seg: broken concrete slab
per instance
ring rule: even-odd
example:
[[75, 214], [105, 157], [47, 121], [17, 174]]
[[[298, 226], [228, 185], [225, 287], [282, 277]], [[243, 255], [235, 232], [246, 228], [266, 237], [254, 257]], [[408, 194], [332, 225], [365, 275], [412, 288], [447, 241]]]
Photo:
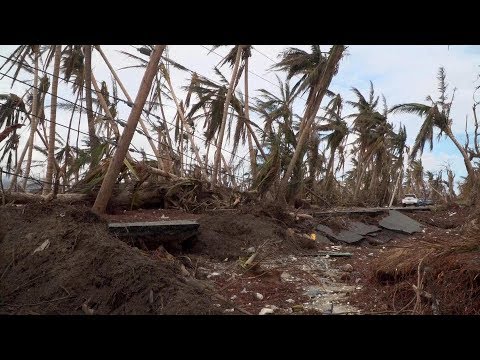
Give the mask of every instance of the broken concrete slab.
[[335, 234], [330, 228], [324, 225], [320, 224], [318, 224], [316, 229], [320, 232], [325, 235], [330, 239], [347, 243], [352, 244], [360, 241], [365, 238], [364, 237], [363, 235], [360, 235], [351, 231], [347, 230], [343, 230]]
[[387, 229], [401, 232], [405, 233], [410, 234], [421, 231], [421, 224], [407, 216], [395, 210], [389, 210], [389, 216], [384, 218], [379, 222], [379, 226]]
[[381, 228], [377, 226], [373, 225], [371, 225], [356, 221], [354, 221], [349, 224], [348, 229], [351, 231], [360, 235], [365, 235], [377, 232], [381, 230]]

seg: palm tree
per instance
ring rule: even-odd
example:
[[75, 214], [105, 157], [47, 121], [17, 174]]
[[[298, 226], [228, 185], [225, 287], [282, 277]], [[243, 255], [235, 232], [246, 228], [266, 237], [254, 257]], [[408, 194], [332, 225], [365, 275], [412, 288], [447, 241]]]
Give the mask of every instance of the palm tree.
[[233, 68], [231, 78], [226, 96], [225, 105], [224, 105], [218, 140], [217, 140], [215, 156], [212, 173], [212, 184], [215, 186], [218, 180], [218, 175], [219, 169], [221, 165], [221, 151], [223, 143], [227, 117], [231, 99], [235, 89], [237, 81], [240, 63], [243, 54], [245, 50], [245, 45], [238, 45], [224, 58], [223, 63], [230, 62], [231, 60], [231, 54], [235, 53], [235, 59], [233, 63]]
[[[22, 126], [23, 118], [22, 114], [26, 113], [25, 102], [24, 104], [23, 99], [14, 94], [0, 94], [0, 100], [5, 100], [4, 104], [0, 104], [0, 130], [3, 126], [3, 131], [0, 132], [0, 142], [5, 141], [0, 148], [1, 153], [0, 162], [6, 157], [7, 158], [6, 167], [7, 171], [11, 171], [12, 165], [16, 166], [16, 154], [19, 140], [19, 136], [16, 132], [17, 129]], [[13, 158], [15, 155], [15, 162]]]
[[427, 142], [430, 146], [430, 150], [433, 150], [433, 137], [435, 128], [439, 130], [437, 137], [438, 140], [444, 134], [453, 142], [463, 156], [466, 169], [470, 179], [474, 179], [475, 173], [473, 166], [465, 148], [459, 142], [454, 135], [451, 126], [453, 121], [450, 117], [450, 111], [454, 96], [452, 94], [452, 99], [448, 102], [446, 75], [444, 68], [442, 67], [438, 71], [439, 90], [440, 94], [439, 99], [435, 102], [429, 95], [426, 99], [430, 101], [430, 105], [415, 103], [410, 103], [397, 105], [391, 108], [390, 112], [400, 112], [419, 115], [424, 118], [423, 122], [411, 150], [411, 159], [415, 158], [418, 152], [422, 153]]
[[51, 102], [51, 109], [49, 130], [48, 151], [48, 158], [46, 174], [44, 188], [43, 190], [44, 194], [48, 194], [50, 192], [53, 174], [55, 150], [55, 139], [56, 131], [55, 127], [56, 123], [57, 101], [57, 96], [58, 82], [60, 70], [61, 52], [61, 45], [55, 45], [55, 58], [54, 63], [52, 91]]
[[323, 55], [318, 45], [312, 45], [312, 53], [308, 53], [299, 49], [291, 48], [283, 52], [281, 61], [273, 67], [287, 71], [287, 79], [291, 79], [294, 75], [301, 75], [301, 78], [294, 87], [293, 92], [297, 91], [300, 93], [309, 90], [305, 111], [300, 125], [299, 136], [296, 148], [288, 167], [280, 184], [277, 198], [283, 203], [287, 200], [285, 199], [288, 182], [304, 150], [311, 128], [324, 96], [327, 91], [333, 76], [337, 73], [339, 62], [343, 55], [345, 49], [345, 45], [336, 45], [332, 46], [328, 57]]

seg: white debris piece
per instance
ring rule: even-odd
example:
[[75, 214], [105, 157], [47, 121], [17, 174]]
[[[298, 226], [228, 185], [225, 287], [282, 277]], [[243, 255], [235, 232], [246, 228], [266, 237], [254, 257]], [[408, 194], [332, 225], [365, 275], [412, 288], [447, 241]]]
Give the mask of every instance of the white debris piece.
[[264, 296], [261, 294], [257, 292], [256, 294], [255, 292], [255, 297], [259, 300], [263, 300]]
[[259, 315], [263, 315], [272, 314], [274, 313], [274, 310], [269, 308], [262, 308], [260, 312], [259, 311]]
[[207, 278], [215, 277], [216, 276], [220, 276], [221, 274], [217, 272], [214, 272], [212, 273], [208, 275], [207, 274]]
[[252, 254], [256, 252], [256, 251], [255, 247], [250, 247], [246, 249], [246, 252], [250, 254]]
[[33, 254], [37, 253], [35, 252], [40, 252], [44, 250], [49, 247], [50, 243], [50, 242], [48, 239], [45, 241], [38, 247], [33, 251]]
[[289, 303], [293, 303], [296, 301], [292, 299], [287, 299], [286, 302]]

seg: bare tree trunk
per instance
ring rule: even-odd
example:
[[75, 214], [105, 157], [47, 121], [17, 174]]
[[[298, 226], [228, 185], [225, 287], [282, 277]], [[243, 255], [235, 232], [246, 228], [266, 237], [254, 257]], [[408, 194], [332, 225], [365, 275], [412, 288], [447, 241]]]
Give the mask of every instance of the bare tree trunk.
[[[106, 64], [110, 70], [115, 79], [119, 85], [122, 91], [129, 102], [132, 103], [132, 100], [120, 79], [118, 76], [99, 45], [97, 45], [96, 48], [98, 50]], [[142, 118], [140, 116], [139, 123], [156, 157], [159, 164], [159, 168], [161, 168], [165, 170], [163, 165], [162, 160], [153, 140]]]
[[238, 46], [234, 67], [232, 73], [230, 84], [227, 93], [223, 113], [219, 136], [215, 154], [215, 158], [213, 166], [212, 183], [214, 185], [216, 185], [218, 178], [218, 172], [221, 165], [221, 153], [228, 112], [228, 110], [234, 89], [236, 79], [243, 47], [242, 45]]
[[395, 197], [398, 187], [401, 177], [401, 176], [403, 172], [403, 163], [402, 165], [399, 172], [394, 188], [389, 204], [389, 207], [392, 207], [393, 202], [395, 198]]
[[61, 45], [56, 45], [55, 48], [54, 66], [52, 84], [51, 109], [49, 130], [48, 153], [48, 158], [45, 182], [43, 192], [44, 195], [49, 194], [52, 188], [51, 183], [52, 183], [54, 163], [55, 157], [55, 146], [57, 101], [58, 81], [60, 69], [61, 51]]
[[475, 173], [473, 166], [466, 151], [463, 147], [458, 141], [451, 130], [452, 129], [448, 129], [446, 132], [447, 135], [452, 141], [461, 153], [464, 159], [464, 161], [468, 175], [468, 177], [472, 180], [474, 179]]
[[63, 188], [63, 192], [65, 192], [65, 186], [69, 186], [69, 179], [67, 175], [68, 171], [67, 167], [68, 165], [69, 158], [70, 152], [70, 146], [69, 144], [71, 132], [72, 123], [76, 107], [79, 99], [80, 93], [81, 92], [77, 92], [77, 97], [75, 101], [74, 107], [72, 111], [71, 117], [70, 117], [65, 146], [66, 149], [65, 154], [65, 161], [63, 166], [64, 180]]
[[[247, 131], [248, 146], [249, 150], [252, 177], [255, 181], [257, 174], [257, 168], [255, 152], [253, 146], [252, 141], [252, 137], [250, 131]], [[246, 121], [249, 121], [250, 118], [249, 113], [249, 108], [248, 85], [248, 56], [245, 60], [245, 67], [244, 76], [245, 84], [244, 82], [245, 98], [245, 111]]]
[[[80, 130], [81, 118], [83, 107], [83, 101], [80, 97], [80, 105], [78, 122], [77, 127], [76, 147], [76, 161], [78, 160], [79, 148], [79, 140]], [[79, 166], [75, 174], [75, 183], [78, 183], [79, 179], [79, 174], [80, 168]], [[82, 91], [79, 92], [82, 93]]]
[[154, 79], [161, 56], [166, 46], [164, 45], [156, 45], [152, 53], [141, 83], [136, 99], [114, 155], [111, 161], [92, 209], [96, 213], [101, 214], [105, 212], [109, 200], [112, 194], [114, 185], [122, 166], [137, 125]]
[[303, 126], [300, 130], [300, 136], [294, 153], [286, 171], [280, 183], [278, 193], [278, 199], [284, 203], [289, 180], [298, 161], [303, 148], [309, 136], [309, 131], [317, 113], [323, 98], [329, 86], [334, 75], [335, 69], [341, 58], [345, 47], [344, 45], [334, 45], [331, 50], [325, 69], [321, 77], [319, 82], [316, 86], [315, 96], [312, 96], [311, 103], [307, 105], [302, 123]]
[[[91, 65], [91, 45], [84, 45], [85, 65], [84, 69], [85, 75], [84, 74], [85, 82], [85, 93], [86, 107], [88, 123], [88, 130], [90, 143], [90, 147], [93, 148], [97, 147], [99, 144], [98, 139], [95, 132], [94, 115], [92, 110], [91, 83], [92, 82], [91, 77], [92, 72]], [[91, 166], [95, 166], [92, 163]]]
[[[37, 123], [38, 91], [38, 71], [39, 49], [39, 45], [35, 45], [35, 69], [33, 91], [33, 99], [31, 113], [32, 113], [30, 135], [28, 140], [18, 160], [16, 170], [9, 188], [10, 192], [15, 186], [16, 188], [18, 174], [21, 172], [21, 166], [23, 161], [28, 149], [29, 151], [29, 156], [30, 160], [27, 159], [28, 172], [29, 174], [30, 169], [31, 157], [33, 145], [34, 138], [37, 127]], [[29, 177], [26, 170], [25, 175], [25, 180]], [[24, 184], [24, 190], [26, 190], [26, 182]]]
[[[202, 160], [199, 154], [198, 148], [196, 147], [195, 142], [193, 138], [193, 130], [185, 119], [183, 110], [182, 109], [175, 94], [172, 84], [171, 85], [170, 75], [166, 73], [165, 76], [169, 89], [176, 106], [180, 120], [185, 127], [187, 135], [190, 141], [192, 147], [194, 151], [196, 159], [200, 167], [203, 169]], [[183, 149], [182, 152], [183, 155]], [[206, 178], [206, 173], [205, 176]]]

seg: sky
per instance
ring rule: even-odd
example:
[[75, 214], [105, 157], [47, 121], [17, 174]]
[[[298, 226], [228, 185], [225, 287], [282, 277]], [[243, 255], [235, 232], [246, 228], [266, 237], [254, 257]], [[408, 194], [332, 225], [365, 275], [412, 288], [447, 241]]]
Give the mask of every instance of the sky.
[[[436, 77], [440, 66], [445, 67], [450, 93], [456, 87], [455, 98], [451, 113], [453, 120], [452, 130], [461, 143], [465, 143], [465, 121], [467, 120], [470, 135], [473, 131], [473, 120], [472, 109], [474, 90], [480, 84], [477, 80], [480, 70], [480, 46], [417, 45], [413, 46], [399, 45], [348, 45], [347, 54], [341, 61], [338, 74], [332, 81], [330, 90], [340, 94], [346, 100], [355, 100], [351, 88], [356, 87], [367, 97], [371, 80], [376, 94], [385, 96], [389, 107], [399, 103], [416, 102], [428, 103], [424, 100], [429, 94], [435, 99], [438, 93]], [[258, 89], [265, 89], [277, 94], [278, 90], [275, 74], [284, 79], [285, 73], [270, 70], [280, 52], [289, 47], [295, 47], [309, 51], [309, 45], [255, 45], [249, 64], [249, 94], [251, 98], [258, 96]], [[218, 82], [218, 78], [213, 69], [231, 47], [221, 47], [210, 53], [210, 45], [170, 45], [168, 49], [168, 57], [190, 69]], [[426, 170], [437, 171], [448, 162], [456, 175], [456, 181], [466, 174], [462, 157], [451, 141], [445, 138], [438, 143], [435, 141], [433, 151], [425, 150], [421, 160]], [[115, 69], [136, 64], [118, 51], [122, 50], [141, 55], [132, 46], [104, 45], [103, 49]], [[397, 129], [401, 122], [406, 126], [409, 146], [413, 143], [421, 124], [421, 119], [415, 115], [395, 114], [388, 117]], [[135, 98], [143, 73], [143, 69], [126, 69], [117, 71], [131, 98]], [[92, 60], [94, 74], [99, 82], [103, 80], [111, 87], [111, 77], [108, 69], [98, 53], [94, 51]], [[178, 98], [184, 98], [185, 93], [182, 87], [188, 85], [190, 74], [172, 68], [171, 77]], [[0, 93], [14, 92], [21, 95], [28, 86], [16, 83], [11, 89], [11, 80], [6, 78], [0, 79]], [[146, 140], [136, 133], [133, 142], [138, 148], [143, 147], [147, 153], [153, 154]], [[59, 87], [59, 95], [73, 101], [73, 96], [68, 84], [62, 83]], [[172, 121], [175, 112], [173, 101], [165, 108], [167, 121]], [[0, 45], [0, 55], [7, 56], [15, 49], [14, 45]], [[120, 119], [127, 119], [130, 111], [128, 106], [121, 104], [119, 108]], [[299, 115], [303, 115], [304, 103], [303, 99], [297, 99], [294, 109]], [[57, 118], [60, 123], [68, 124], [68, 113], [60, 113]], [[231, 68], [227, 65], [220, 68], [226, 78], [230, 80]], [[32, 169], [32, 176], [42, 176], [41, 167]], [[25, 72], [18, 77], [22, 80], [30, 80], [31, 76]], [[238, 153], [242, 158], [246, 153], [246, 147], [241, 147]], [[60, 135], [65, 136], [66, 130], [58, 128]], [[252, 120], [259, 124], [259, 119], [252, 114]], [[330, 46], [322, 44], [322, 50], [327, 51]], [[351, 110], [347, 106], [342, 114], [348, 114]], [[83, 123], [80, 130], [87, 131], [87, 126]], [[28, 128], [22, 128], [23, 132], [28, 136]], [[237, 87], [243, 91], [243, 81]], [[36, 154], [35, 159], [44, 159], [40, 155]], [[231, 144], [226, 143], [225, 148], [229, 148]], [[126, 97], [119, 92], [121, 99]], [[45, 115], [49, 119], [49, 110]], [[326, 105], [326, 98], [321, 105]], [[5, 59], [0, 58], [0, 64]], [[47, 97], [46, 104], [50, 103]]]

